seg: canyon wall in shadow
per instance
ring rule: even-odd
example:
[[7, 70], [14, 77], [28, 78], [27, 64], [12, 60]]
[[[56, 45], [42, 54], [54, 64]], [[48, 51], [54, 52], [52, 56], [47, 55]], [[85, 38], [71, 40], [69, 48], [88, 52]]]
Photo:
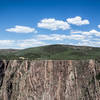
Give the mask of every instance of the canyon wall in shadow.
[[100, 61], [94, 60], [39, 60], [35, 60], [31, 61], [27, 60], [21, 61], [16, 60], [12, 60], [8, 61], [3, 60], [1, 61], [0, 62], [0, 100], [100, 100]]

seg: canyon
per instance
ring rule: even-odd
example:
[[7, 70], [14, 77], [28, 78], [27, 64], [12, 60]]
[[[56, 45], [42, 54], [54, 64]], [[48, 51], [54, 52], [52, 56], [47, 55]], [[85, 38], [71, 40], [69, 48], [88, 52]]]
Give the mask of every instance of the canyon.
[[100, 100], [100, 60], [94, 60], [90, 59], [92, 60], [7, 60], [1, 60], [0, 63], [0, 100]]

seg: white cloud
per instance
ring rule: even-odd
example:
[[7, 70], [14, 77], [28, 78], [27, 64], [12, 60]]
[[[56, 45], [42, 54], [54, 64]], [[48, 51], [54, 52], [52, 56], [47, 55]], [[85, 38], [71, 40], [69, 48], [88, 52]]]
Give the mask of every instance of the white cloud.
[[61, 44], [59, 43], [70, 45], [70, 44], [74, 45], [91, 46], [100, 47], [100, 40], [97, 36], [97, 38], [92, 37], [91, 39], [91, 37], [87, 37], [87, 35], [79, 34], [73, 34], [69, 35], [61, 34], [53, 34], [47, 35], [43, 34], [41, 35], [36, 35], [32, 38], [23, 40], [0, 40], [0, 48], [6, 48], [4, 49], [11, 48], [22, 49], [26, 48], [39, 46], [51, 44], [56, 43], [54, 44], [58, 43]]
[[100, 41], [90, 41], [86, 40], [88, 41], [81, 41], [76, 45], [85, 46], [91, 46], [96, 47], [100, 47]]
[[84, 35], [88, 35], [92, 36], [90, 35], [100, 36], [100, 32], [93, 29], [94, 30], [86, 31], [76, 31], [72, 30], [71, 33], [80, 33]]
[[77, 34], [66, 35], [64, 34], [52, 34], [48, 35], [42, 34], [43, 35], [38, 35], [35, 37], [37, 40], [41, 40], [48, 41], [46, 40], [55, 41], [53, 43], [57, 44], [56, 43], [66, 44], [66, 43], [70, 45], [75, 45], [88, 46], [96, 46], [100, 47], [99, 44], [100, 44], [100, 40], [99, 39], [93, 40], [93, 38], [89, 37], [85, 36], [87, 35], [79, 34], [81, 35]]
[[16, 46], [14, 45], [15, 41], [16, 40], [0, 40], [0, 48], [2, 49], [4, 49], [13, 48], [11, 47]]
[[100, 28], [100, 25], [98, 25], [98, 28]]
[[16, 41], [12, 40], [0, 40], [0, 46], [4, 46], [5, 45], [6, 46], [11, 45]]
[[36, 32], [35, 28], [28, 27], [26, 26], [21, 26], [17, 25], [13, 28], [9, 28], [5, 30], [9, 32], [24, 33], [30, 33], [32, 32], [36, 33], [37, 31]]
[[79, 16], [77, 16], [73, 18], [68, 18], [67, 21], [69, 24], [74, 24], [78, 26], [83, 25], [89, 24], [90, 22], [89, 21], [85, 19], [86, 20], [81, 20], [83, 19]]
[[53, 34], [49, 35], [41, 34], [43, 35], [38, 35], [35, 37], [39, 40], [50, 40], [57, 41], [61, 41], [65, 39], [66, 39], [67, 35], [61, 34], [63, 35], [57, 34]]
[[32, 39], [18, 40], [0, 40], [0, 48], [5, 49], [13, 48], [16, 49], [22, 49], [32, 47], [39, 46], [46, 45], [48, 44], [44, 42], [36, 39], [34, 39], [30, 38]]
[[90, 35], [100, 36], [100, 32], [93, 29], [94, 30], [91, 30], [87, 32], [83, 32], [83, 34]]
[[[88, 31], [71, 31], [71, 33], [78, 33], [86, 37], [84, 39], [80, 39], [80, 40], [77, 44], [77, 45], [84, 46], [89, 46], [100, 47], [100, 42], [99, 35], [100, 37], [100, 32], [99, 32], [95, 30], [92, 30]], [[95, 35], [97, 37], [92, 36]]]
[[84, 35], [69, 35], [68, 38], [74, 40], [82, 40], [86, 38]]
[[59, 34], [55, 34], [47, 35], [43, 34], [41, 35], [37, 35], [35, 38], [38, 40], [47, 40], [58, 41], [69, 40], [67, 39], [74, 40], [79, 40], [87, 38], [83, 35], [71, 35]]
[[82, 31], [76, 30], [71, 30], [70, 33], [82, 33]]
[[68, 23], [61, 20], [58, 20], [51, 18], [47, 19], [40, 20], [42, 21], [38, 23], [38, 27], [41, 28], [53, 30], [57, 30], [60, 29], [65, 30], [70, 29], [70, 25]]
[[17, 46], [21, 48], [26, 48], [30, 47], [39, 46], [45, 45], [47, 44], [43, 42], [35, 39], [28, 39], [24, 40], [18, 40], [17, 42]]

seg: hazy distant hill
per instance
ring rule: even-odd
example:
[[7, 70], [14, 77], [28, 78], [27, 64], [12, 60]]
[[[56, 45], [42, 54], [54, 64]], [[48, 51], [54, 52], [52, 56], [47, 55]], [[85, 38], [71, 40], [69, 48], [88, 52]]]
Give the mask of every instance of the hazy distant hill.
[[3, 50], [5, 49], [1, 50], [0, 51], [0, 59], [8, 59], [6, 60], [13, 59], [19, 59], [20, 57], [24, 57], [23, 58], [32, 60], [43, 59], [43, 60], [46, 59], [61, 60], [59, 59], [65, 60], [69, 59], [73, 60], [84, 59], [96, 59], [100, 58], [100, 48], [95, 47], [79, 46], [65, 45], [61, 45], [57, 44], [59, 45], [51, 45], [36, 47], [25, 49], [21, 50], [9, 49]]

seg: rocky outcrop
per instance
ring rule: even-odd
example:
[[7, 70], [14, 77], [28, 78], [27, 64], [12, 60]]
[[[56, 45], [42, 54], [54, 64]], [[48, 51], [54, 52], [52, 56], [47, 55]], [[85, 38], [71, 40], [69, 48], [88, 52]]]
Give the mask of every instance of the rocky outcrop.
[[100, 61], [94, 60], [69, 60], [44, 60], [30, 61], [26, 60], [22, 61], [14, 60], [8, 61], [2, 60], [4, 61], [0, 61], [0, 100], [100, 100]]

